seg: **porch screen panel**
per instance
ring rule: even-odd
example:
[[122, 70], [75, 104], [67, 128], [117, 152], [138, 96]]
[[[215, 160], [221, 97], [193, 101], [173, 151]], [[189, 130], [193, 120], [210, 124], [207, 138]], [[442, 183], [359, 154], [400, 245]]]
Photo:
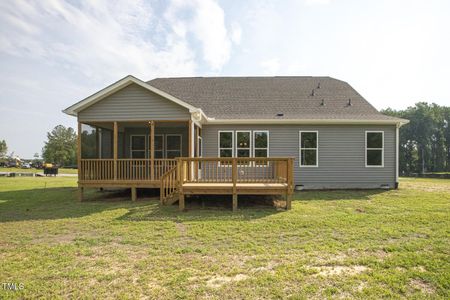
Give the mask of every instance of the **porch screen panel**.
[[81, 131], [81, 158], [86, 159], [92, 159], [99, 158], [99, 138], [97, 130], [97, 128], [86, 124], [82, 124]]
[[181, 135], [171, 135], [167, 134], [166, 137], [166, 158], [172, 158], [181, 157], [182, 155], [182, 140]]
[[154, 138], [154, 156], [157, 160], [158, 159], [164, 158], [164, 140], [163, 135], [155, 135]]
[[136, 158], [140, 159], [145, 158], [146, 146], [146, 140], [145, 135], [132, 135], [131, 137], [130, 150], [131, 158]]

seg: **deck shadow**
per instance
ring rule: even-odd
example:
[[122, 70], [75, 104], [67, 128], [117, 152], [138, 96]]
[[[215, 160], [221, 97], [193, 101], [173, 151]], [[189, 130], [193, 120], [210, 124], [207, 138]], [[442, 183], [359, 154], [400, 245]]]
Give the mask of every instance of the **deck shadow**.
[[134, 202], [130, 200], [129, 191], [107, 192], [99, 192], [93, 189], [86, 192], [86, 201], [81, 202], [77, 201], [77, 187], [58, 187], [56, 188], [41, 188], [0, 192], [0, 223], [19, 221], [40, 220], [53, 220], [71, 218], [79, 218], [106, 211], [118, 209], [127, 209], [126, 213], [117, 219], [126, 221], [199, 220], [204, 221], [219, 220], [250, 220], [279, 212], [274, 207], [251, 198], [241, 200], [239, 212], [231, 212], [231, 200], [221, 199], [208, 199], [203, 207], [199, 198], [186, 199], [187, 212], [178, 212], [178, 205], [160, 206], [159, 197], [153, 192], [140, 194], [141, 198]]
[[242, 221], [260, 218], [275, 214], [284, 212], [286, 210], [274, 207], [272, 201], [267, 198], [261, 199], [261, 196], [249, 196], [245, 195], [239, 196], [238, 211], [232, 212], [232, 203], [231, 196], [223, 195], [207, 195], [203, 196], [199, 196], [185, 197], [186, 211], [179, 212], [177, 203], [173, 205], [166, 206], [162, 206], [158, 203], [144, 208], [134, 208], [129, 210], [129, 212], [119, 218], [120, 220], [135, 221], [172, 221], [176, 222], [191, 221], [233, 221], [238, 220]]
[[80, 202], [77, 199], [77, 188], [73, 187], [58, 187], [56, 188], [42, 188], [22, 190], [6, 191], [0, 192], [0, 223], [15, 221], [40, 220], [52, 220], [70, 218], [78, 218], [109, 210], [121, 208], [129, 208], [127, 209], [142, 207], [149, 203], [142, 201], [133, 202], [129, 201], [121, 195], [114, 197], [109, 196], [104, 198], [105, 194], [94, 191], [88, 193], [88, 201]]

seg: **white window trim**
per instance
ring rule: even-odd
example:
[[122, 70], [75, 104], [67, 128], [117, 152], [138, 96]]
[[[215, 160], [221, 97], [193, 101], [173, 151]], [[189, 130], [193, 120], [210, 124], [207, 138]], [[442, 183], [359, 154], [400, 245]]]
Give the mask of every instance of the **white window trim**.
[[[365, 131], [365, 167], [368, 168], [384, 168], [384, 131], [379, 131], [379, 130], [377, 131]], [[382, 155], [382, 164], [380, 165], [368, 165], [367, 162], [367, 150], [380, 150], [380, 148], [368, 148], [367, 145], [367, 134], [369, 133], [381, 133], [382, 135], [382, 149], [381, 147]]]
[[176, 136], [180, 137], [180, 149], [179, 147], [180, 157], [184, 156], [183, 155], [182, 150], [182, 134], [165, 134], [164, 143], [164, 157], [167, 158], [167, 152], [170, 151], [177, 151], [177, 149], [169, 149], [168, 151], [167, 145], [168, 145], [167, 140], [168, 137], [172, 136]]
[[[231, 149], [232, 153], [232, 157], [234, 157], [234, 131], [230, 130], [219, 130], [218, 133], [218, 158], [221, 158], [220, 153], [221, 149], [227, 150]], [[232, 135], [232, 147], [230, 148], [221, 148], [220, 145], [220, 134], [222, 133], [231, 133]]]
[[[253, 148], [252, 157], [255, 157], [255, 152], [256, 150], [260, 150], [267, 149], [267, 157], [270, 157], [270, 134], [268, 130], [254, 130], [253, 133]], [[255, 138], [256, 133], [260, 133], [258, 132], [263, 132], [267, 134], [267, 148], [258, 148], [256, 147]]]
[[[304, 131], [299, 131], [299, 167], [304, 168], [308, 168], [310, 167], [315, 168], [319, 167], [319, 132], [316, 130], [302, 130]], [[302, 133], [316, 133], [316, 148], [303, 148], [301, 147], [302, 143], [301, 137]], [[302, 165], [302, 160], [301, 153], [302, 149], [305, 150], [316, 150], [316, 164], [314, 165]]]
[[[147, 157], [147, 135], [143, 134], [134, 134], [130, 135], [130, 145], [129, 143], [130, 158], [135, 159], [146, 159]], [[144, 137], [144, 145], [145, 145], [143, 150], [136, 150], [132, 150], [132, 141], [133, 137], [135, 137], [138, 136]], [[136, 151], [141, 152], [143, 151], [144, 153], [144, 158], [133, 158], [133, 152]]]

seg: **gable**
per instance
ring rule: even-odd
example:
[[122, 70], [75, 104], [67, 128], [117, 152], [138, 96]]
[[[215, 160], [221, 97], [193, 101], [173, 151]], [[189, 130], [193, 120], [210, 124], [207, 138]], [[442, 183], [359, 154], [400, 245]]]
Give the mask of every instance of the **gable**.
[[132, 83], [78, 112], [78, 117], [79, 121], [118, 121], [159, 120], [166, 120], [175, 119], [186, 120], [190, 118], [190, 114], [188, 109], [134, 83]]

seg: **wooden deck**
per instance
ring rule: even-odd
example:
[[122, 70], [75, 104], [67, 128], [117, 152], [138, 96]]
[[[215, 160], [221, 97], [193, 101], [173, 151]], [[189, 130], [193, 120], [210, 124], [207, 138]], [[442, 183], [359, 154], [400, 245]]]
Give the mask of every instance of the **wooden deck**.
[[[184, 183], [182, 186], [184, 195], [193, 194], [233, 194], [233, 189], [234, 187], [232, 183]], [[236, 194], [281, 194], [285, 192], [288, 186], [287, 183], [236, 183]]]
[[179, 158], [173, 159], [80, 159], [79, 177], [80, 199], [82, 201], [83, 187], [107, 187], [132, 188], [132, 199], [136, 200], [136, 188], [160, 188], [161, 204], [168, 205], [178, 201], [180, 210], [185, 210], [185, 195], [221, 194], [232, 195], [233, 205], [233, 210], [237, 210], [238, 200], [238, 195], [282, 195], [286, 197], [286, 208], [290, 209], [290, 196], [293, 192], [293, 158]]
[[[174, 182], [179, 185], [175, 192], [178, 196], [179, 207], [180, 211], [185, 209], [185, 196], [195, 194], [199, 195], [206, 194], [227, 194], [232, 196], [233, 212], [238, 208], [238, 195], [284, 195], [286, 198], [286, 209], [290, 209], [291, 205], [291, 196], [293, 192], [293, 158], [179, 158], [177, 164], [177, 168], [172, 171], [176, 174], [177, 178]], [[162, 183], [161, 201], [164, 202], [164, 197], [171, 193], [166, 194], [164, 187], [167, 186], [164, 182], [165, 178], [163, 176]]]

